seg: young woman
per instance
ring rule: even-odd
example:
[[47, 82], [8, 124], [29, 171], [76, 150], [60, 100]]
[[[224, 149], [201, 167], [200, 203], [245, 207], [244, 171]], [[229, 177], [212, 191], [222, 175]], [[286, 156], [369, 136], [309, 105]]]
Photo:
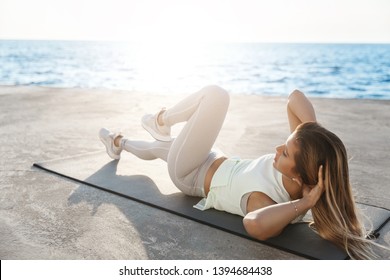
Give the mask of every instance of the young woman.
[[[264, 240], [277, 235], [290, 223], [296, 222], [311, 208], [314, 222], [312, 226], [319, 235], [344, 249], [351, 258], [362, 259], [374, 256], [363, 226], [358, 218], [349, 180], [348, 161], [345, 147], [338, 137], [318, 124], [313, 106], [303, 93], [297, 90], [291, 93], [288, 100], [287, 111], [291, 133], [286, 142], [276, 148], [276, 153], [253, 159], [228, 158], [222, 153], [212, 149], [224, 121], [230, 100], [227, 91], [217, 86], [208, 86], [189, 96], [171, 108], [162, 110], [156, 114], [145, 115], [142, 119], [142, 125], [156, 140], [151, 142], [130, 140], [117, 133], [111, 132], [104, 128], [100, 129], [99, 136], [111, 158], [118, 160], [123, 149], [144, 160], [151, 160], [159, 158], [167, 162], [169, 174], [174, 184], [187, 195], [203, 197], [195, 207], [202, 210], [213, 208], [243, 216], [244, 227], [250, 235], [260, 240]], [[170, 128], [181, 121], [186, 123], [179, 135], [173, 140], [170, 134]]]

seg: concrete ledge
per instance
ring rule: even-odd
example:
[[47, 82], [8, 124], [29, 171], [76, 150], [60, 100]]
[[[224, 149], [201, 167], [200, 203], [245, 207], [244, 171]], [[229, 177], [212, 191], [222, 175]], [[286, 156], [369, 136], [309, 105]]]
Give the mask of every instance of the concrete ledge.
[[[5, 87], [0, 88], [0, 259], [300, 259], [297, 256], [271, 248], [147, 206], [48, 174], [32, 167], [33, 162], [59, 158], [104, 149], [97, 137], [98, 130], [103, 126], [114, 129], [120, 128], [127, 137], [143, 139], [151, 137], [140, 127], [140, 117], [146, 112], [153, 112], [164, 106], [170, 106], [182, 97], [122, 91], [42, 88], [38, 87]], [[351, 159], [350, 164], [351, 178], [357, 201], [390, 209], [390, 159], [389, 155], [390, 131], [390, 101], [365, 100], [324, 99], [312, 98], [319, 122], [339, 135], [346, 145]], [[247, 96], [233, 94], [227, 119], [216, 145], [227, 154], [253, 158], [261, 154], [273, 152], [276, 145], [284, 142], [289, 133], [285, 109], [286, 99], [281, 97]], [[390, 244], [389, 224], [382, 231], [379, 243]], [[389, 251], [380, 251], [381, 258], [390, 259]]]

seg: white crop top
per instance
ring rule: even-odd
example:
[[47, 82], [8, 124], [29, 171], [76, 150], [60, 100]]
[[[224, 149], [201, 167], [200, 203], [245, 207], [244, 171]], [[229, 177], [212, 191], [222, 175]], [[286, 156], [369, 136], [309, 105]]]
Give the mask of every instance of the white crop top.
[[207, 198], [203, 198], [199, 203], [193, 207], [202, 210], [213, 208], [242, 216], [246, 216], [246, 204], [243, 210], [240, 204], [244, 196], [253, 192], [262, 192], [268, 196], [277, 203], [287, 202], [291, 200], [290, 196], [283, 185], [282, 178], [282, 174], [274, 168], [273, 164], [274, 154], [269, 154], [256, 159], [227, 159], [222, 163], [215, 173], [212, 179], [210, 189]]

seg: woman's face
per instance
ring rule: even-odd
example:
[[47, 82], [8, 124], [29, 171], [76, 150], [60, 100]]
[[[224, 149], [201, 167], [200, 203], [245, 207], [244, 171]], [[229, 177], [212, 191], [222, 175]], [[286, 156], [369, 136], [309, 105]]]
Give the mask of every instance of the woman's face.
[[294, 160], [296, 152], [298, 152], [298, 146], [296, 142], [295, 132], [290, 135], [285, 143], [276, 147], [276, 152], [273, 165], [275, 169], [284, 175], [291, 179], [298, 177], [298, 175], [295, 170], [295, 160]]

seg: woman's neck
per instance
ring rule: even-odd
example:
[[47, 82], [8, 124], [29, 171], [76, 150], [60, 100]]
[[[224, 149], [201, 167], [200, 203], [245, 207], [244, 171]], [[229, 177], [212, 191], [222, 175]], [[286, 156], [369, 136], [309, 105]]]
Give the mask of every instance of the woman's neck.
[[301, 186], [299, 186], [297, 182], [294, 181], [290, 178], [284, 175], [282, 175], [282, 179], [283, 185], [290, 196], [292, 200], [298, 199], [302, 197], [302, 190]]

